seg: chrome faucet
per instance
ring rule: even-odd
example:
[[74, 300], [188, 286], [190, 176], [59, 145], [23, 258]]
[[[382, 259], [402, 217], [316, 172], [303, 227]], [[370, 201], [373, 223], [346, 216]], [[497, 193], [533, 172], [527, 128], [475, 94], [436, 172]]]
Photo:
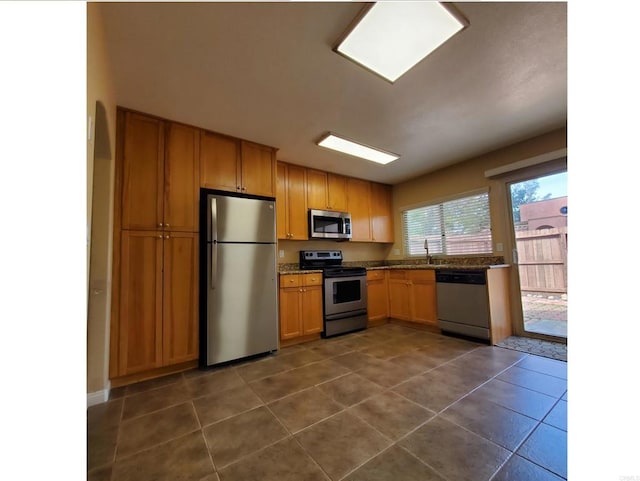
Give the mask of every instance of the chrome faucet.
[[430, 255], [429, 254], [428, 239], [425, 238], [424, 241], [424, 247], [426, 251], [426, 262], [427, 264], [431, 264], [432, 262], [432, 256]]

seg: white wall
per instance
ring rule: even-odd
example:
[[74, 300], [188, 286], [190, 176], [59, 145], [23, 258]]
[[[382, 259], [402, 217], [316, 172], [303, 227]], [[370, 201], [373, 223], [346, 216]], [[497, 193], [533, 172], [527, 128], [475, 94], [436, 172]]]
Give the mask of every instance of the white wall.
[[87, 336], [87, 390], [90, 402], [96, 402], [104, 398], [108, 392], [109, 336], [111, 277], [112, 207], [115, 149], [116, 101], [107, 48], [105, 41], [100, 4], [87, 3], [87, 116], [92, 118], [93, 130], [92, 135], [87, 147], [87, 221], [90, 238], [88, 293]]

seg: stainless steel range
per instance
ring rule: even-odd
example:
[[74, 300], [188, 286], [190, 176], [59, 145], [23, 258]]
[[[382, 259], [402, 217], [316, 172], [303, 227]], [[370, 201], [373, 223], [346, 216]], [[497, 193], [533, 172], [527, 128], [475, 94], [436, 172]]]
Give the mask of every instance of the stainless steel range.
[[316, 251], [300, 251], [300, 268], [305, 270], [314, 269], [321, 269], [323, 273], [323, 300], [324, 326], [323, 337], [330, 337], [367, 328], [367, 304], [366, 269], [361, 267], [346, 267], [342, 265], [343, 258], [341, 250], [318, 250]]

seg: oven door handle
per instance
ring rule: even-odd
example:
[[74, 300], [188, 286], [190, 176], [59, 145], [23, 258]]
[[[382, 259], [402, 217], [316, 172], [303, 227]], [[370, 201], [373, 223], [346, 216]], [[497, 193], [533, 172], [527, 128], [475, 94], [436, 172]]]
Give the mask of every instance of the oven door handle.
[[366, 281], [366, 274], [360, 275], [355, 275], [352, 273], [347, 273], [345, 274], [338, 274], [324, 275], [325, 280], [326, 279], [338, 279], [341, 281], [356, 280], [360, 280], [365, 279]]

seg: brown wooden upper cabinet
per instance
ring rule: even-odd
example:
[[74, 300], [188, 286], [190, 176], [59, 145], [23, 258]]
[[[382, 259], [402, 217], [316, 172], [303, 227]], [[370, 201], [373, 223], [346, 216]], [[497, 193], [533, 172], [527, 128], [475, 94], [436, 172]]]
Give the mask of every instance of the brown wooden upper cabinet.
[[343, 176], [313, 169], [307, 169], [307, 207], [310, 209], [341, 211], [347, 211], [347, 192], [346, 190], [347, 178]]
[[371, 184], [370, 211], [372, 239], [375, 242], [386, 242], [390, 243], [394, 242], [392, 201], [392, 186], [373, 182]]
[[348, 203], [347, 210], [352, 216], [353, 241], [394, 242], [393, 226], [392, 195], [391, 186], [348, 177], [347, 182], [347, 195]]
[[277, 190], [276, 197], [277, 219], [277, 239], [300, 240], [308, 240], [308, 234], [306, 192], [306, 168], [278, 161], [277, 166]]
[[390, 185], [376, 183], [282, 162], [278, 162], [277, 175], [277, 201], [278, 239], [301, 240], [308, 240], [308, 209], [331, 210], [349, 212], [352, 218], [352, 241], [381, 242], [394, 242], [392, 202], [392, 189]]
[[197, 191], [199, 183], [198, 151], [199, 147], [199, 130], [185, 125], [165, 121], [129, 111], [118, 111], [121, 117], [123, 137], [121, 168], [117, 169], [120, 186], [121, 228], [141, 230], [164, 230], [194, 232], [198, 231], [198, 210]]
[[241, 143], [241, 189], [243, 193], [273, 197], [276, 195], [276, 164], [275, 155], [276, 149], [243, 140]]
[[208, 188], [271, 197], [275, 197], [276, 189], [275, 149], [258, 144], [210, 132], [203, 131], [201, 135], [200, 150], [200, 186]]
[[236, 192], [239, 186], [238, 177], [238, 165], [240, 161], [240, 145], [238, 139], [209, 132], [202, 132], [200, 143], [200, 184], [202, 187]]
[[372, 241], [370, 215], [370, 197], [371, 193], [369, 181], [353, 178], [347, 178], [347, 193], [348, 211], [351, 215], [352, 225], [352, 241]]

